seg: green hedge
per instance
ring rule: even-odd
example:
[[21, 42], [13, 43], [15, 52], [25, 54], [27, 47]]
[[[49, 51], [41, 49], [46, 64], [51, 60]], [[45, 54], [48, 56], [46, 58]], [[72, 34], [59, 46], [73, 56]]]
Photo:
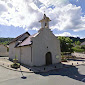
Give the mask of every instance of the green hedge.
[[72, 48], [74, 50], [72, 51], [79, 52], [85, 52], [85, 48], [84, 50], [81, 46], [77, 46]]

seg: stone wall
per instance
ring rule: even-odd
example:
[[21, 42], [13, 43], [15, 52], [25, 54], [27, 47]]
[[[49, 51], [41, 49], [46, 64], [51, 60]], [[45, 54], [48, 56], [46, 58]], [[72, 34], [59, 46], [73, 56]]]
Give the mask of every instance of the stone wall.
[[81, 53], [75, 52], [70, 55], [78, 57], [81, 58], [79, 57], [84, 58], [85, 58], [85, 54], [83, 53]]

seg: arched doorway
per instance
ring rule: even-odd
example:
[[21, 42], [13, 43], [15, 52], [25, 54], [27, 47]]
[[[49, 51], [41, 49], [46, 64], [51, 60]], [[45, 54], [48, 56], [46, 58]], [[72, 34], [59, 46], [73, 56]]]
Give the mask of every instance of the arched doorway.
[[52, 57], [51, 52], [47, 52], [45, 58], [46, 56], [46, 65], [48, 65], [52, 64]]

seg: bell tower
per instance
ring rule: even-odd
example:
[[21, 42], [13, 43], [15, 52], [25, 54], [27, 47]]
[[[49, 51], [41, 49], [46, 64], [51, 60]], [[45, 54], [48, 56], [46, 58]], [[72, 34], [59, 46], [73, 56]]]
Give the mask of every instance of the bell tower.
[[43, 19], [38, 22], [41, 22], [41, 28], [49, 28], [49, 22], [52, 20], [48, 19], [50, 18], [45, 15], [47, 14], [44, 14]]

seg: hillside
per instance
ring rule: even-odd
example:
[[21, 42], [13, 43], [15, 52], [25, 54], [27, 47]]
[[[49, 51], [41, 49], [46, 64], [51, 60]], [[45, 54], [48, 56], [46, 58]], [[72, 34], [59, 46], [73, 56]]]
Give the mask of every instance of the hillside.
[[0, 44], [2, 44], [7, 45], [10, 41], [14, 39], [15, 38], [0, 38]]
[[81, 39], [78, 37], [68, 37], [73, 40], [73, 42], [77, 41], [84, 42], [85, 40], [85, 38]]

